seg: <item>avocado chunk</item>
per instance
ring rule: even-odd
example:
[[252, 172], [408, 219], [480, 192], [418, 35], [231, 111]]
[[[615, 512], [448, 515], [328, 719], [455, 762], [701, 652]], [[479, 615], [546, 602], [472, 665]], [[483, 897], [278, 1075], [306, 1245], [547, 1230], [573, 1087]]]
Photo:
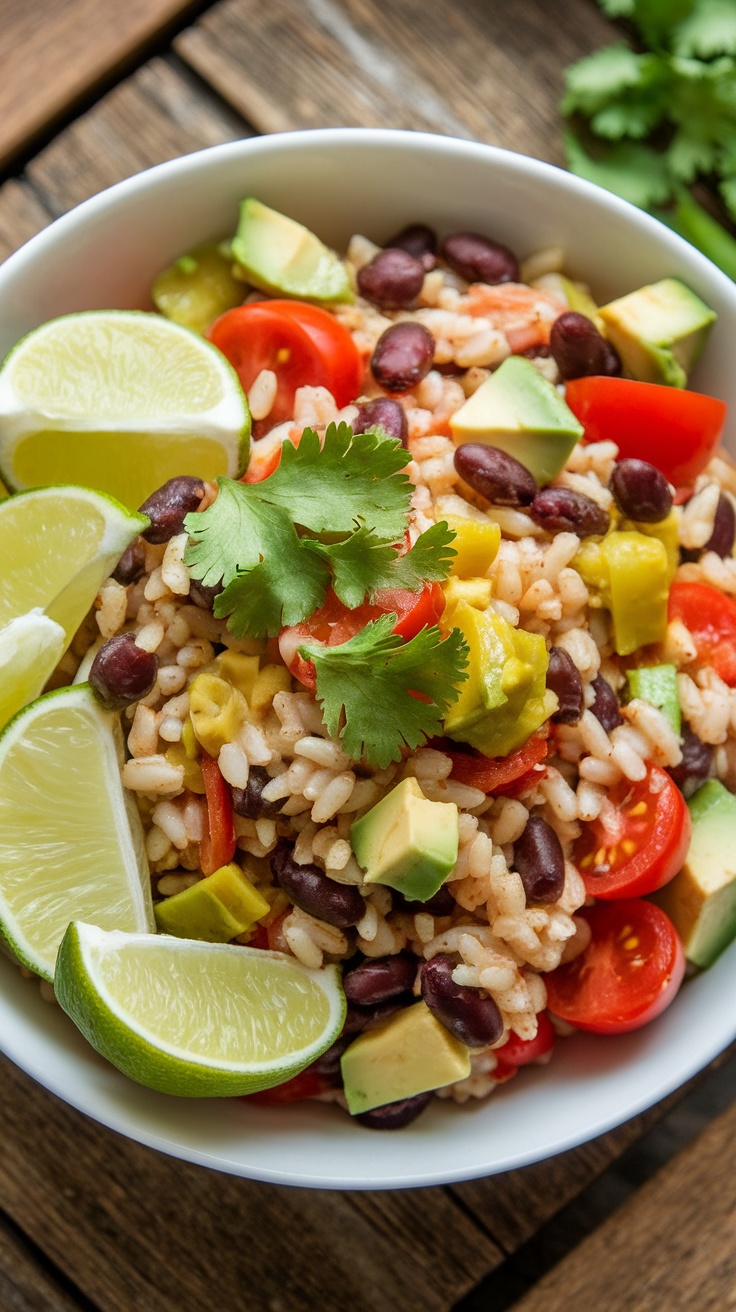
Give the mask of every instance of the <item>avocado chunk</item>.
[[481, 385], [449, 420], [454, 443], [485, 443], [503, 450], [524, 464], [541, 485], [547, 484], [561, 471], [573, 448], [583, 435], [584, 429], [552, 384], [544, 378], [529, 360], [520, 356], [510, 356]]
[[246, 288], [232, 275], [232, 260], [217, 244], [203, 244], [181, 257], [156, 277], [150, 293], [155, 306], [164, 316], [202, 335], [220, 315], [242, 303]]
[[687, 959], [699, 967], [709, 967], [736, 935], [736, 798], [718, 780], [709, 780], [701, 786], [688, 802], [692, 823], [692, 836], [687, 858], [682, 870], [663, 888], [652, 897], [670, 917], [683, 943]]
[[471, 1072], [470, 1050], [455, 1038], [431, 1013], [421, 1001], [395, 1014], [384, 1024], [373, 1027], [359, 1036], [346, 1050], [341, 1060], [344, 1089], [349, 1111], [354, 1115], [465, 1079]]
[[444, 720], [444, 731], [450, 738], [469, 743], [487, 756], [503, 756], [522, 745], [557, 709], [557, 697], [546, 688], [546, 676], [549, 660], [544, 637], [515, 628], [491, 609], [478, 610], [463, 599], [445, 609], [442, 621], [443, 628], [457, 627], [461, 630], [469, 648], [468, 677], [460, 688], [458, 699], [448, 711]]
[[347, 269], [336, 253], [327, 248], [318, 237], [302, 225], [253, 198], [246, 198], [241, 204], [238, 230], [232, 242], [232, 253], [246, 280], [255, 287], [272, 295], [296, 298], [323, 303], [352, 303], [355, 298]]
[[233, 861], [187, 889], [155, 905], [154, 909], [157, 926], [160, 932], [175, 936], [212, 942], [227, 942], [246, 931], [270, 910], [269, 905], [238, 866]]
[[388, 885], [412, 900], [426, 901], [436, 893], [456, 864], [458, 852], [458, 807], [453, 803], [437, 802], [426, 799], [415, 778], [407, 778], [398, 785], [351, 827], [351, 842], [357, 861], [365, 872], [365, 882]]
[[618, 352], [625, 372], [637, 380], [684, 388], [687, 384], [688, 375], [700, 356], [710, 329], [718, 316], [699, 297], [677, 278], [666, 278], [639, 289], [600, 308], [599, 315], [603, 321], [608, 339]]
[[643, 666], [627, 672], [627, 679], [631, 698], [639, 698], [648, 702], [663, 712], [678, 737], [681, 732], [681, 711], [677, 683], [677, 672], [675, 666], [670, 663], [653, 666]]

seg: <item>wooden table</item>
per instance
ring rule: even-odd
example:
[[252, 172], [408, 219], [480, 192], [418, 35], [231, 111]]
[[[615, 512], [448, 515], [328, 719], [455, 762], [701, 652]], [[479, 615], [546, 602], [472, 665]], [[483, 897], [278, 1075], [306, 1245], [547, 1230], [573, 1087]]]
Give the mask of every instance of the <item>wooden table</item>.
[[[44, 1092], [7, 1062], [0, 1063], [0, 1307], [8, 1312], [262, 1312], [437, 1310], [547, 1312], [598, 1307], [604, 1312], [724, 1309], [736, 1304], [736, 1109], [728, 1110], [735, 1061], [633, 1122], [565, 1156], [508, 1175], [458, 1186], [397, 1193], [341, 1194], [282, 1189], [221, 1176], [158, 1155], [95, 1125]], [[221, 141], [284, 129], [344, 125], [378, 125], [429, 130], [472, 138], [561, 162], [558, 104], [563, 67], [612, 38], [613, 30], [590, 0], [400, 0], [126, 0], [122, 6], [99, 0], [0, 0], [0, 168], [0, 260], [58, 215], [94, 192], [152, 164]], [[694, 1141], [639, 1187], [641, 1180], [688, 1138]]]

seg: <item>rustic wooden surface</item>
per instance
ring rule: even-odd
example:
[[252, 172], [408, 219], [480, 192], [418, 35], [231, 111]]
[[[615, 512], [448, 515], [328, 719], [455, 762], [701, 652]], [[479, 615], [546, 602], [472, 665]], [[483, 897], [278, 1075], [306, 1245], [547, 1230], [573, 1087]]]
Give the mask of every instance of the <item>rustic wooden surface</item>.
[[[549, 0], [393, 0], [225, 0], [209, 5], [163, 0], [131, 0], [117, 7], [99, 0], [0, 0], [5, 72], [0, 81], [0, 161], [9, 159], [0, 188], [0, 260], [56, 216], [100, 189], [154, 163], [210, 144], [257, 133], [326, 125], [379, 125], [425, 129], [487, 141], [561, 162], [558, 105], [563, 67], [608, 40], [612, 30], [591, 0], [567, 0], [550, 21]], [[0, 1308], [9, 1312], [220, 1312], [295, 1312], [355, 1308], [357, 1312], [448, 1312], [457, 1302], [489, 1309], [487, 1278], [526, 1245], [673, 1108], [686, 1091], [601, 1139], [549, 1162], [491, 1180], [405, 1193], [340, 1194], [283, 1189], [222, 1176], [156, 1154], [85, 1119], [0, 1059]], [[704, 1138], [571, 1255], [518, 1306], [526, 1312], [599, 1305], [608, 1312], [727, 1306], [719, 1297], [735, 1283], [725, 1238], [733, 1227], [733, 1114], [715, 1123]], [[710, 1208], [715, 1262], [707, 1272], [702, 1211]], [[28, 159], [20, 154], [32, 134], [45, 134], [45, 144]], [[694, 1273], [678, 1282], [685, 1255], [695, 1263]], [[95, 88], [107, 79], [108, 91], [94, 101]], [[75, 112], [81, 96], [90, 106]]]

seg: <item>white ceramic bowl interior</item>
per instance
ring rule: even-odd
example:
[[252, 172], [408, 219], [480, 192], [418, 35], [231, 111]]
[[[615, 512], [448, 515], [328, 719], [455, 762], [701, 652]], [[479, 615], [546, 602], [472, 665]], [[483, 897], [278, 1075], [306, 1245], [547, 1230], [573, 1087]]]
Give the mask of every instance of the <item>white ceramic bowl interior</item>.
[[[659, 223], [617, 199], [549, 165], [489, 147], [420, 134], [350, 129], [290, 134], [223, 145], [152, 169], [90, 200], [32, 240], [0, 269], [0, 356], [28, 330], [55, 315], [92, 308], [148, 308], [150, 280], [162, 268], [194, 243], [233, 232], [240, 198], [249, 193], [303, 222], [339, 249], [355, 231], [381, 242], [409, 221], [426, 221], [442, 232], [464, 228], [480, 230], [507, 243], [522, 257], [542, 246], [560, 243], [569, 253], [569, 270], [590, 283], [599, 302], [666, 275], [681, 276], [720, 316], [693, 384], [736, 405], [736, 371], [731, 363], [736, 330], [736, 288], [705, 259]], [[579, 1035], [559, 1044], [551, 1067], [530, 1069], [482, 1103], [458, 1107], [436, 1101], [414, 1125], [396, 1134], [364, 1130], [333, 1107], [308, 1103], [285, 1109], [256, 1108], [238, 1100], [182, 1100], [159, 1095], [131, 1083], [89, 1049], [64, 1013], [42, 1002], [37, 987], [0, 958], [0, 1047], [17, 1065], [71, 1104], [109, 1127], [176, 1156], [247, 1177], [304, 1186], [367, 1188], [428, 1185], [486, 1175], [533, 1162], [590, 1139], [654, 1103], [695, 1073], [736, 1036], [736, 944], [707, 972], [687, 983], [672, 1008], [646, 1030], [613, 1039]]]

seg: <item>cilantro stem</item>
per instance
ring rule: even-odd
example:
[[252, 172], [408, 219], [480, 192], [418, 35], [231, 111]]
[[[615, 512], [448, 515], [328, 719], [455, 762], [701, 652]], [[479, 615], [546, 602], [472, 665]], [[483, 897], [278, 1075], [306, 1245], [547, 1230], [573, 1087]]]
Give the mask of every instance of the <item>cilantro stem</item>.
[[696, 247], [732, 279], [736, 281], [736, 241], [718, 221], [684, 188], [677, 188], [675, 208], [671, 211], [651, 210], [654, 215]]

